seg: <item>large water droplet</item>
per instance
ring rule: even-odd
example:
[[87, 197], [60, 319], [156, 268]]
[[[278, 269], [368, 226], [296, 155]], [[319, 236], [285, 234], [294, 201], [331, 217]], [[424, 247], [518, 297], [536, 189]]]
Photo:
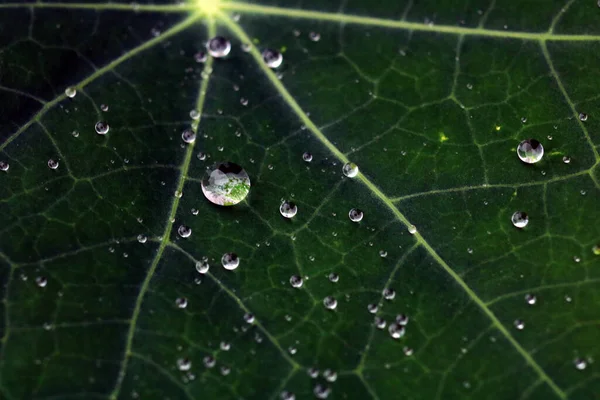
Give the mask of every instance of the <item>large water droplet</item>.
[[230, 252], [232, 253], [227, 253], [223, 255], [221, 261], [224, 268], [228, 270], [234, 270], [239, 267], [240, 260], [238, 256], [234, 253]]
[[186, 371], [190, 370], [192, 364], [190, 360], [187, 358], [181, 358], [177, 360], [177, 366], [180, 371]]
[[588, 117], [589, 116], [585, 113], [580, 113], [579, 115], [579, 119], [583, 122], [587, 121]]
[[388, 330], [389, 333], [392, 338], [397, 339], [401, 338], [405, 333], [405, 328], [404, 326], [397, 323], [393, 323], [389, 325]]
[[10, 166], [8, 162], [2, 161], [0, 161], [0, 171], [4, 171], [4, 172], [8, 171]]
[[46, 286], [48, 282], [47, 278], [42, 276], [37, 276], [39, 277], [36, 277], [35, 281], [38, 287], [46, 287]]
[[304, 152], [302, 157], [305, 162], [311, 162], [313, 158], [312, 154], [308, 152]]
[[274, 69], [279, 67], [282, 63], [283, 59], [283, 57], [281, 53], [275, 50], [269, 49], [267, 49], [262, 52], [262, 55], [263, 59], [267, 66]]
[[350, 162], [345, 164], [344, 165], [342, 171], [345, 176], [352, 178], [357, 176], [359, 171], [358, 166], [355, 164]]
[[280, 206], [280, 212], [282, 216], [286, 218], [290, 218], [294, 217], [297, 213], [298, 209], [295, 203], [293, 202], [284, 201]]
[[529, 220], [528, 216], [525, 212], [519, 211], [515, 212], [514, 212], [511, 218], [512, 224], [516, 227], [520, 229], [524, 228], [528, 224]]
[[224, 162], [213, 165], [206, 173], [201, 183], [203, 192], [206, 198], [214, 204], [225, 206], [229, 206], [237, 204], [243, 200], [248, 195], [250, 188], [250, 180], [248, 175], [242, 167], [236, 164], [229, 162]]
[[176, 299], [175, 303], [177, 307], [183, 309], [187, 307], [188, 303], [187, 299], [183, 297], [180, 297]]
[[67, 87], [65, 90], [65, 95], [70, 98], [74, 98], [76, 96], [77, 92], [75, 88], [73, 87]]
[[189, 227], [184, 225], [180, 225], [178, 228], [178, 234], [183, 238], [187, 238], [191, 235], [192, 231], [193, 230]]
[[568, 156], [563, 156], [562, 161], [563, 159], [563, 163], [568, 164], [571, 162], [571, 158]]
[[230, 52], [231, 48], [231, 44], [229, 40], [221, 36], [217, 36], [209, 40], [207, 44], [207, 48], [210, 55], [216, 58], [221, 58], [227, 56]]
[[98, 121], [95, 125], [95, 131], [100, 135], [104, 135], [108, 133], [110, 128], [108, 124], [109, 123], [107, 123], [103, 121]]
[[297, 288], [298, 288], [302, 287], [303, 283], [303, 279], [298, 275], [292, 275], [289, 280], [292, 287]]
[[587, 362], [582, 358], [576, 358], [573, 362], [576, 369], [581, 370], [582, 370], [586, 369], [587, 365]]
[[337, 306], [337, 301], [334, 297], [330, 296], [328, 296], [324, 298], [323, 303], [325, 307], [331, 310], [334, 310]]
[[352, 208], [349, 212], [349, 217], [352, 222], [359, 222], [363, 219], [364, 215], [363, 211], [359, 210], [361, 209]]
[[49, 160], [48, 160], [47, 164], [50, 169], [56, 170], [58, 168], [59, 164], [59, 162], [55, 160], [51, 159]]
[[196, 139], [196, 133], [191, 129], [187, 129], [183, 131], [182, 136], [182, 140], [186, 143], [193, 143]]
[[336, 283], [339, 281], [339, 275], [337, 273], [333, 273], [333, 272], [329, 274], [328, 278], [331, 282]]
[[528, 139], [524, 140], [518, 145], [517, 150], [518, 157], [524, 162], [530, 164], [536, 163], [542, 159], [544, 153], [544, 149], [541, 143], [534, 139]]

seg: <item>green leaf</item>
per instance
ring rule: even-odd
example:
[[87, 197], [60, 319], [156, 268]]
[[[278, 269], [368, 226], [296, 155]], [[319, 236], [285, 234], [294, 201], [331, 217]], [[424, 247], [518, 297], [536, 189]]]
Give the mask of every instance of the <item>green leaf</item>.
[[[170, 4], [19, 2], [0, 1], [0, 158], [6, 171], [0, 171], [0, 399], [292, 399], [308, 399], [329, 394], [329, 399], [593, 399], [600, 393], [598, 330], [600, 266], [600, 113], [600, 10], [594, 1], [393, 1], [385, 0], [238, 2], [204, 0]], [[233, 161], [249, 172], [251, 193], [235, 207], [216, 207], [204, 197], [200, 183], [207, 168], [217, 161]], [[197, 63], [194, 56], [216, 34], [232, 40], [229, 56]], [[540, 163], [521, 163], [515, 151], [520, 140], [537, 138], [546, 150]], [[272, 71], [261, 59], [266, 47], [283, 52], [283, 65]], [[240, 267], [231, 271], [221, 267], [221, 257], [230, 251], [239, 255]], [[278, 213], [283, 199], [297, 203], [298, 214], [289, 220]], [[527, 212], [529, 224], [520, 230], [510, 222], [514, 211]], [[341, 174], [344, 163], [355, 162], [361, 172], [352, 179]], [[195, 143], [184, 143], [181, 132], [191, 127], [198, 134]], [[353, 207], [365, 211], [363, 220], [354, 224], [347, 215]], [[198, 273], [195, 265], [206, 257], [211, 268], [206, 275]], [[107, 135], [95, 133], [98, 121], [110, 125]], [[292, 275], [304, 278], [301, 288], [290, 285]], [[186, 239], [177, 233], [182, 225], [193, 231]], [[76, 89], [76, 97], [66, 96], [66, 88]]]

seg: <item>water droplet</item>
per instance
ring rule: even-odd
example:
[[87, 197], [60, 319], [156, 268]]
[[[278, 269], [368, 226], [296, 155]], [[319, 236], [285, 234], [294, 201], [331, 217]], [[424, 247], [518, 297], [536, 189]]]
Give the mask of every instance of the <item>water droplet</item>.
[[336, 283], [339, 281], [339, 275], [336, 273], [332, 273], [334, 272], [330, 273], [328, 277], [331, 282]]
[[298, 275], [292, 275], [289, 280], [290, 283], [292, 287], [297, 288], [298, 288], [302, 287], [303, 283], [303, 279]]
[[210, 266], [207, 260], [200, 260], [202, 261], [197, 261], [195, 265], [197, 271], [202, 274], [206, 274], [209, 270]]
[[527, 121], [527, 118], [526, 117], [522, 117], [521, 120], [521, 121], [524, 125]]
[[525, 326], [525, 324], [523, 320], [518, 319], [514, 321], [514, 326], [519, 330], [523, 330]]
[[51, 159], [49, 160], [48, 160], [47, 164], [50, 169], [56, 170], [58, 168], [59, 164], [59, 162], [52, 159]]
[[587, 362], [582, 358], [576, 358], [573, 362], [576, 369], [579, 370], [585, 370], [587, 366]]
[[384, 250], [380, 250], [379, 253], [380, 257], [384, 258], [388, 256], [387, 255], [388, 253]]
[[199, 215], [199, 210], [194, 208], [192, 208], [191, 211], [191, 213], [195, 216]]
[[223, 341], [221, 341], [220, 345], [220, 349], [223, 351], [229, 351], [231, 347], [230, 343]]
[[297, 352], [297, 348], [296, 348], [292, 346], [291, 346], [289, 347], [288, 348], [288, 353], [291, 355], [295, 355]]
[[195, 61], [198, 63], [202, 63], [206, 62], [207, 58], [207, 54], [203, 51], [198, 51], [194, 56]]
[[101, 104], [100, 108], [102, 110], [100, 111], [107, 112], [109, 109], [108, 105], [104, 104]]
[[215, 358], [209, 355], [208, 355], [203, 358], [203, 363], [206, 368], [212, 368], [216, 365], [216, 361]]
[[337, 306], [337, 301], [334, 297], [330, 296], [328, 296], [324, 298], [323, 303], [325, 307], [331, 310], [334, 310]]
[[404, 314], [398, 314], [396, 317], [396, 322], [401, 325], [404, 326], [408, 324], [409, 319], [408, 315]]
[[563, 163], [568, 164], [571, 162], [571, 158], [568, 156], [563, 156], [562, 161], [563, 159]]
[[574, 262], [579, 263], [581, 260], [582, 259], [578, 256], [574, 256], [573, 258]]
[[5, 172], [9, 170], [10, 166], [8, 162], [2, 161], [0, 161], [0, 170]]
[[70, 98], [74, 98], [76, 96], [77, 92], [75, 88], [73, 87], [67, 87], [65, 90], [65, 95]]
[[190, 360], [187, 358], [181, 358], [177, 360], [177, 366], [180, 371], [186, 371], [190, 370], [192, 364]]
[[196, 133], [191, 129], [187, 129], [183, 131], [182, 136], [182, 140], [186, 143], [193, 143], [196, 139]]
[[394, 289], [389, 288], [385, 288], [383, 291], [383, 297], [387, 300], [391, 300], [395, 298], [396, 293]]
[[240, 260], [238, 256], [234, 253], [230, 252], [232, 253], [227, 253], [223, 255], [221, 261], [224, 268], [228, 270], [234, 270], [239, 267]]
[[312, 154], [308, 152], [304, 152], [306, 153], [303, 153], [302, 157], [305, 162], [311, 162], [313, 158]]
[[294, 400], [296, 399], [294, 394], [288, 391], [285, 390], [281, 392], [280, 397], [281, 400]]
[[231, 48], [231, 44], [229, 40], [221, 36], [217, 36], [209, 40], [207, 44], [207, 48], [210, 55], [216, 58], [221, 58], [227, 56], [230, 52]]
[[466, 86], [468, 90], [472, 90], [473, 89], [473, 85], [471, 83], [467, 83]]
[[344, 165], [342, 170], [344, 175], [351, 178], [356, 177], [358, 174], [359, 170], [357, 165], [353, 163], [349, 162]]
[[79, 137], [79, 132], [75, 130], [76, 131], [72, 131], [72, 136], [76, 138]]
[[361, 209], [352, 208], [349, 212], [348, 216], [352, 222], [359, 222], [363, 219], [364, 215], [363, 211], [359, 210]]
[[293, 218], [297, 213], [298, 209], [295, 203], [293, 202], [284, 201], [280, 206], [279, 210], [282, 216], [289, 219], [289, 218]]
[[592, 251], [594, 255], [600, 255], [600, 243], [598, 244], [597, 244], [592, 247]]
[[314, 386], [313, 392], [316, 398], [321, 399], [327, 399], [331, 392], [331, 389], [321, 384], [318, 384]]
[[194, 109], [195, 110], [191, 110], [189, 114], [190, 118], [191, 118], [196, 121], [199, 120], [200, 116], [200, 112]]
[[367, 308], [369, 313], [376, 314], [378, 310], [378, 306], [375, 304], [371, 304], [373, 303], [369, 304], [368, 304]]
[[585, 113], [580, 113], [579, 115], [579, 119], [583, 122], [587, 121], [588, 117], [589, 116]]
[[322, 375], [327, 381], [331, 382], [335, 382], [337, 379], [337, 373], [334, 371], [330, 369], [325, 369], [322, 374]]
[[382, 318], [378, 316], [377, 315], [374, 319], [374, 323], [377, 328], [381, 330], [385, 329], [386, 325], [387, 325], [386, 321]]
[[526, 163], [531, 164], [535, 163], [541, 160], [544, 153], [544, 149], [541, 143], [534, 139], [529, 139], [521, 141], [517, 148], [517, 153], [520, 160]]
[[309, 368], [308, 368], [307, 372], [309, 376], [309, 377], [313, 378], [313, 379], [318, 377], [319, 375], [319, 371], [317, 368], [311, 367]]
[[535, 295], [531, 294], [526, 294], [525, 297], [525, 301], [530, 305], [535, 305], [537, 301], [537, 299]]
[[47, 283], [48, 282], [46, 277], [41, 276], [37, 276], [39, 277], [36, 277], [35, 281], [38, 287], [42, 287], [40, 288], [46, 287]]
[[517, 212], [514, 212], [511, 218], [512, 224], [516, 227], [520, 229], [524, 228], [528, 224], [529, 220], [528, 216], [525, 212], [519, 211], [515, 211]]
[[319, 33], [315, 32], [310, 32], [309, 35], [309, 39], [314, 42], [318, 42], [320, 40], [321, 36]]
[[[183, 193], [181, 191], [177, 190], [174, 192], [174, 196], [177, 198], [181, 198], [183, 195]], [[174, 222], [174, 219], [171, 221]]]
[[183, 309], [187, 307], [188, 303], [187, 299], [183, 297], [180, 297], [176, 299], [175, 303], [178, 308]]
[[197, 157], [200, 161], [204, 161], [206, 159], [207, 155], [205, 153], [201, 152], [200, 151], [197, 155]]
[[98, 121], [95, 125], [95, 131], [100, 135], [104, 135], [108, 133], [110, 128], [109, 127], [108, 123], [107, 123], [103, 121]]
[[406, 347], [403, 347], [403, 351], [406, 356], [412, 356], [414, 352], [414, 350], [412, 348], [408, 347], [404, 346]]
[[255, 316], [251, 313], [245, 313], [243, 317], [244, 321], [249, 324], [253, 324], [255, 321]]
[[410, 225], [408, 228], [409, 233], [413, 235], [417, 232], [417, 229], [415, 225]]
[[250, 180], [248, 175], [242, 167], [236, 164], [228, 162], [214, 164], [206, 173], [201, 183], [203, 192], [206, 198], [215, 205], [229, 206], [237, 204], [243, 200], [248, 195], [250, 188]]
[[275, 50], [269, 49], [267, 49], [262, 52], [262, 56], [265, 63], [269, 68], [273, 68], [273, 69], [277, 68], [282, 64], [283, 58], [282, 54], [279, 52]]
[[178, 229], [178, 234], [183, 238], [187, 238], [191, 235], [192, 231], [192, 229], [187, 226], [183, 225], [180, 225]]
[[388, 331], [391, 337], [395, 339], [398, 339], [405, 335], [405, 327], [397, 323], [393, 323], [389, 325]]
[[137, 236], [137, 241], [142, 244], [147, 242], [147, 236], [146, 236], [142, 234], [141, 234]]
[[580, 194], [583, 196], [585, 196], [587, 192], [583, 189], [581, 191], [580, 189]]

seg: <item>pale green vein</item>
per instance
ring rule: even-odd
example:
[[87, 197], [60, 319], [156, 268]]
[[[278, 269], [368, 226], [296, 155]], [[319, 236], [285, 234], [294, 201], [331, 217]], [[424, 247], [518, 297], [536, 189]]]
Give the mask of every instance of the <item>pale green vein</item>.
[[495, 30], [485, 29], [481, 27], [473, 28], [443, 25], [432, 25], [421, 23], [362, 16], [297, 9], [268, 6], [231, 1], [227, 1], [220, 4], [221, 9], [261, 15], [271, 15], [285, 17], [338, 22], [348, 24], [354, 24], [419, 31], [460, 35], [483, 36], [490, 37], [540, 41], [540, 40], [563, 41], [600, 41], [600, 35], [576, 35], [554, 34], [546, 32], [524, 32]]
[[[292, 366], [293, 370], [299, 369], [300, 365], [292, 358], [288, 354], [285, 349], [281, 346], [276, 338], [262, 325], [260, 321], [255, 321], [254, 324], [266, 335], [268, 340], [277, 348], [285, 360]], [[242, 311], [251, 313], [251, 310], [247, 308], [241, 299], [232, 291], [211, 273], [206, 273], [229, 297], [235, 301], [238, 306]], [[180, 252], [195, 263], [198, 261], [193, 256], [177, 245], [173, 243], [168, 243], [167, 246]]]
[[553, 63], [545, 41], [541, 41], [540, 44], [542, 51], [550, 70], [565, 100], [569, 106], [576, 121], [579, 125], [595, 156], [596, 164], [600, 163], [600, 155], [592, 140], [586, 127], [583, 121], [580, 120], [579, 116], [579, 112], [576, 110], [575, 105], [568, 94], [564, 86], [560, 77], [555, 68]]
[[19, 3], [4, 3], [0, 4], [0, 9], [21, 9], [25, 8], [46, 9], [88, 10], [105, 11], [122, 11], [145, 12], [181, 12], [198, 10], [200, 8], [191, 2], [175, 4], [136, 4], [135, 2], [125, 3], [63, 3], [59, 2], [55, 3], [41, 2], [30, 3], [23, 2]]
[[[416, 232], [414, 236], [417, 241], [452, 279], [456, 282], [471, 299], [490, 320], [493, 324], [523, 358], [526, 362], [552, 390], [559, 398], [566, 399], [566, 395], [546, 373], [527, 351], [517, 341], [484, 302], [467, 284], [436, 252], [420, 233]], [[307, 115], [270, 68], [266, 66], [259, 51], [243, 29], [226, 15], [221, 14], [220, 19], [238, 38], [241, 42], [250, 44], [250, 53], [259, 67], [265, 74], [282, 98], [319, 141], [327, 148], [343, 163], [349, 162], [348, 158], [336, 147], [328, 139]], [[395, 217], [408, 228], [412, 225], [387, 196], [372, 182], [360, 172], [356, 179], [360, 181], [382, 202], [391, 210]]]
[[[132, 353], [133, 340], [135, 333], [137, 321], [145, 295], [166, 247], [168, 246], [173, 225], [171, 221], [175, 218], [180, 200], [180, 197], [174, 196], [169, 215], [165, 223], [165, 228], [157, 251], [144, 279], [137, 297], [131, 319], [131, 323], [128, 331], [122, 364], [116, 380], [115, 386], [110, 396], [111, 399], [115, 400], [119, 395], [122, 383], [125, 377], [129, 358]], [[212, 70], [213, 58], [209, 57], [204, 66], [204, 70], [208, 75], [202, 81], [200, 87], [195, 109], [202, 115], [202, 111], [206, 96], [210, 74]], [[193, 155], [194, 143], [190, 143], [187, 147], [182, 165], [176, 191], [182, 192]], [[209, 20], [208, 35], [210, 37], [214, 36], [215, 30], [214, 22]], [[194, 131], [197, 131], [197, 124], [194, 124]]]
[[526, 290], [517, 291], [504, 294], [490, 300], [486, 302], [486, 306], [490, 306], [495, 303], [517, 296], [523, 296], [530, 293], [532, 294], [538, 292], [548, 290], [563, 288], [570, 288], [583, 286], [585, 285], [596, 284], [600, 283], [600, 278], [596, 278], [592, 279], [589, 279], [577, 282], [570, 282], [562, 283], [550, 284], [529, 288]]
[[[166, 39], [183, 30], [190, 26], [199, 19], [201, 15], [197, 14], [189, 17], [177, 24], [160, 35], [145, 42], [141, 45], [127, 52], [103, 67], [99, 68], [93, 73], [81, 81], [71, 86], [80, 90], [98, 78], [114, 69], [119, 65], [143, 51], [148, 49], [162, 42]], [[14, 133], [7, 138], [0, 146], [0, 152], [9, 144], [24, 132], [34, 123], [39, 120], [51, 109], [60, 102], [68, 97], [63, 93], [50, 101], [45, 103], [43, 107], [28, 121], [23, 125]]]

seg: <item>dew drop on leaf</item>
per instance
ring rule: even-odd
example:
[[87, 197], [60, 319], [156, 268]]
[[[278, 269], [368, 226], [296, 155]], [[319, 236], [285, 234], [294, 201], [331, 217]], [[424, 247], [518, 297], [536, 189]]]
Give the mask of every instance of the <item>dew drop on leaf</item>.
[[304, 152], [302, 156], [303, 160], [308, 163], [312, 161], [313, 157], [311, 153], [307, 152]]
[[184, 225], [180, 225], [178, 228], [178, 234], [183, 238], [187, 238], [191, 236], [192, 231], [190, 227]]
[[203, 358], [203, 363], [206, 368], [212, 368], [216, 365], [216, 361], [215, 358], [209, 355], [208, 355]]
[[597, 244], [592, 247], [592, 251], [594, 255], [600, 255], [600, 244]]
[[100, 135], [104, 135], [108, 133], [109, 131], [109, 124], [103, 121], [98, 121], [95, 125], [95, 129], [96, 133]]
[[220, 369], [221, 374], [224, 376], [225, 376], [229, 375], [231, 371], [230, 367], [226, 366], [221, 366]]
[[334, 310], [337, 306], [337, 301], [334, 297], [330, 296], [328, 296], [324, 298], [323, 303], [325, 307], [331, 310]]
[[359, 210], [361, 209], [352, 208], [349, 212], [349, 217], [352, 222], [359, 222], [363, 219], [364, 215], [363, 211]]
[[381, 330], [385, 329], [386, 325], [387, 325], [386, 321], [382, 318], [378, 316], [377, 315], [374, 319], [374, 323], [377, 328]]
[[288, 353], [291, 355], [295, 355], [297, 352], [297, 348], [292, 346], [291, 345], [288, 349]]
[[367, 308], [368, 312], [373, 314], [377, 313], [378, 309], [378, 306], [375, 304], [371, 303], [367, 305]]
[[321, 384], [318, 384], [314, 386], [313, 392], [316, 398], [320, 399], [324, 399], [328, 398], [331, 392], [331, 389]]
[[314, 42], [318, 42], [320, 40], [321, 36], [319, 33], [315, 32], [310, 32], [309, 35], [309, 39]]
[[295, 395], [292, 393], [288, 391], [285, 390], [281, 392], [280, 397], [281, 400], [295, 400]]
[[237, 204], [243, 200], [248, 194], [250, 189], [250, 180], [248, 175], [242, 167], [236, 164], [229, 162], [217, 163], [207, 170], [201, 183], [204, 196], [214, 204], [224, 206], [229, 206]]
[[573, 362], [576, 369], [579, 370], [585, 370], [587, 366], [587, 362], [582, 358], [576, 358]]
[[35, 281], [38, 287], [42, 287], [40, 288], [46, 287], [47, 283], [48, 282], [46, 277], [41, 276], [37, 276], [39, 277], [36, 277]]
[[196, 133], [191, 129], [187, 129], [182, 132], [182, 140], [186, 143], [191, 143], [195, 142], [196, 138]]
[[387, 300], [393, 300], [395, 297], [396, 293], [394, 289], [389, 288], [385, 288], [383, 291], [383, 297]]
[[529, 220], [528, 216], [525, 212], [519, 211], [515, 211], [517, 212], [514, 212], [511, 218], [512, 224], [516, 227], [520, 229], [524, 228], [528, 224]]
[[283, 58], [282, 54], [279, 52], [275, 50], [269, 49], [267, 49], [262, 52], [262, 56], [265, 63], [269, 68], [273, 68], [273, 69], [277, 68], [282, 64]]
[[230, 270], [235, 270], [239, 265], [240, 261], [238, 256], [234, 253], [230, 252], [223, 255], [221, 259], [222, 264], [225, 269]]
[[107, 112], [109, 109], [108, 105], [104, 104], [101, 104], [100, 108], [102, 110], [100, 111]]
[[207, 44], [207, 48], [210, 55], [216, 58], [221, 58], [226, 56], [230, 53], [231, 49], [231, 44], [229, 40], [221, 36], [217, 36], [209, 40]]
[[514, 325], [516, 329], [521, 330], [523, 330], [525, 326], [525, 324], [523, 320], [518, 319], [514, 321]]
[[405, 327], [397, 323], [393, 323], [389, 325], [388, 330], [388, 331], [390, 335], [393, 339], [398, 339], [405, 335]]
[[4, 172], [8, 171], [10, 167], [9, 163], [4, 161], [0, 161], [0, 171], [4, 171]]
[[47, 164], [50, 169], [55, 170], [58, 168], [59, 164], [59, 162], [53, 159], [49, 159], [51, 160], [48, 160]]
[[317, 368], [311, 367], [309, 368], [308, 368], [307, 372], [309, 376], [309, 377], [313, 378], [313, 379], [318, 377], [319, 375], [319, 371]]
[[406, 347], [403, 347], [403, 351], [406, 356], [412, 356], [414, 352], [414, 350], [412, 348], [408, 347], [404, 346]]
[[190, 360], [187, 358], [181, 358], [177, 360], [177, 366], [180, 371], [186, 371], [190, 370], [192, 364]]
[[525, 301], [530, 305], [535, 305], [537, 301], [537, 299], [535, 295], [531, 294], [526, 294], [525, 297]]
[[344, 165], [342, 171], [345, 176], [352, 178], [357, 176], [359, 171], [358, 166], [355, 164], [350, 162], [345, 164]]
[[206, 62], [207, 58], [207, 54], [203, 51], [197, 51], [199, 52], [195, 53], [194, 58], [197, 63], [202, 63]]
[[280, 206], [279, 210], [282, 216], [289, 219], [289, 218], [293, 218], [297, 213], [298, 209], [295, 203], [294, 202], [284, 201]]
[[65, 90], [65, 95], [70, 98], [74, 98], [76, 96], [77, 92], [75, 88], [73, 87], [67, 87]]
[[176, 299], [175, 303], [178, 308], [183, 309], [187, 307], [188, 303], [187, 299], [183, 297], [180, 297]]
[[243, 317], [244, 321], [249, 324], [253, 324], [255, 321], [255, 316], [251, 313], [245, 313]]
[[534, 139], [528, 139], [522, 141], [517, 148], [517, 153], [520, 160], [526, 163], [531, 164], [535, 163], [541, 160], [543, 156], [544, 152], [544, 148], [540, 142]]
[[303, 279], [298, 275], [292, 275], [289, 280], [290, 283], [292, 287], [297, 288], [298, 288], [302, 287], [303, 283]]
[[409, 233], [413, 235], [417, 232], [417, 229], [415, 225], [410, 225], [408, 228]]
[[327, 381], [331, 382], [335, 382], [337, 379], [337, 373], [334, 371], [330, 369], [325, 369], [322, 374], [322, 375]]
[[332, 273], [334, 272], [330, 273], [328, 277], [331, 282], [336, 283], [339, 281], [339, 275], [336, 273]]
[[195, 265], [197, 272], [201, 273], [202, 274], [206, 274], [209, 270], [210, 266], [207, 260], [200, 260], [202, 261], [197, 261]]
[[221, 341], [220, 345], [220, 349], [223, 351], [229, 351], [231, 347], [230, 343], [223, 341]]
[[147, 236], [146, 236], [142, 234], [141, 234], [137, 236], [137, 241], [142, 244], [147, 242]]
[[199, 152], [197, 155], [198, 160], [203, 161], [206, 159], [206, 154], [202, 152]]
[[387, 253], [388, 255], [387, 251], [383, 250], [380, 250], [379, 253], [380, 257], [384, 258], [387, 257]]
[[562, 161], [564, 162], [562, 163], [569, 164], [571, 162], [571, 158], [568, 156], [563, 156]]
[[580, 121], [584, 122], [587, 121], [588, 117], [589, 116], [585, 113], [580, 113], [579, 116]]
[[198, 111], [194, 109], [195, 110], [191, 110], [189, 114], [190, 118], [196, 121], [199, 120], [200, 116], [200, 113]]
[[408, 315], [404, 314], [398, 314], [396, 317], [396, 322], [401, 325], [404, 326], [408, 324], [409, 319]]

